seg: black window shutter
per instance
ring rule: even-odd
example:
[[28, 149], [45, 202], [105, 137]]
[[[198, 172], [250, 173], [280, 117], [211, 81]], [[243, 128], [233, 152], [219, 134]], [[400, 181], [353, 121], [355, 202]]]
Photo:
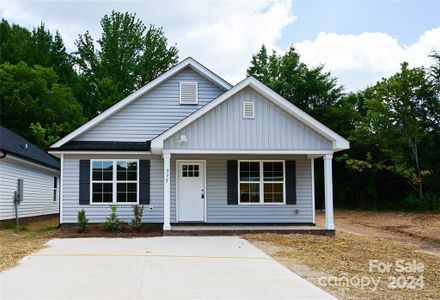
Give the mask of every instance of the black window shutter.
[[286, 186], [286, 204], [296, 204], [297, 197], [296, 196], [296, 162], [293, 160], [288, 160], [290, 161], [285, 161], [285, 166], [286, 182], [285, 180]]
[[150, 160], [140, 160], [139, 165], [139, 203], [142, 204], [150, 204]]
[[89, 205], [90, 203], [90, 160], [80, 160], [79, 165], [79, 204], [82, 205]]
[[228, 160], [227, 163], [227, 204], [230, 205], [234, 205], [238, 204], [238, 164], [237, 160]]

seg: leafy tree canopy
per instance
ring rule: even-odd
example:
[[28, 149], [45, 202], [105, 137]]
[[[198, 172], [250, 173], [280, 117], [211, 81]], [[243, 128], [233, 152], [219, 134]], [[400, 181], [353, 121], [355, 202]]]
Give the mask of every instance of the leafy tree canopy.
[[163, 30], [152, 25], [147, 29], [141, 20], [137, 19], [135, 14], [114, 12], [110, 15], [106, 15], [101, 19], [102, 37], [96, 42], [100, 47], [96, 47], [94, 41], [89, 32], [79, 36], [76, 42], [78, 50], [75, 54], [75, 62], [80, 72], [81, 82], [83, 92], [80, 98], [88, 118], [93, 117], [122, 99], [129, 94], [147, 83], [178, 62], [178, 52], [176, 46], [169, 46]]
[[58, 80], [56, 72], [51, 68], [45, 68], [37, 65], [32, 67], [23, 62], [14, 65], [6, 63], [0, 65], [0, 117], [2, 124], [32, 142], [42, 147], [46, 147], [61, 137], [67, 134], [79, 126], [85, 121], [82, 115], [82, 109], [79, 103], [76, 101], [70, 88], [66, 85], [57, 83]]

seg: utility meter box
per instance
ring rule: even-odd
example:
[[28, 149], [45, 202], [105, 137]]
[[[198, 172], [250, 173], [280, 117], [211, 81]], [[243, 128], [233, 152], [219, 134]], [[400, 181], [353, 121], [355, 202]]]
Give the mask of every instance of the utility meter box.
[[15, 202], [19, 203], [23, 201], [23, 179], [18, 179], [17, 182], [17, 191], [15, 193]]

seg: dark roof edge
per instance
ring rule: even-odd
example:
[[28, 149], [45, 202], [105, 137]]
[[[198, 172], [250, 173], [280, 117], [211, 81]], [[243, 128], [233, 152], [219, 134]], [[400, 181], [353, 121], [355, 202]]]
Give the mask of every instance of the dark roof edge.
[[124, 142], [102, 141], [71, 141], [60, 147], [50, 148], [47, 150], [52, 152], [75, 151], [82, 152], [89, 151], [112, 152], [136, 152], [134, 151], [150, 152], [150, 141], [140, 142]]
[[[21, 155], [14, 152], [3, 149], [0, 149], [0, 151], [3, 151], [4, 153], [12, 155], [17, 157], [23, 160], [31, 162], [35, 164], [39, 165], [58, 171], [60, 170], [60, 167], [56, 167], [52, 165], [44, 163], [38, 160], [32, 159], [26, 156]], [[8, 155], [4, 156], [7, 157], [7, 156]]]

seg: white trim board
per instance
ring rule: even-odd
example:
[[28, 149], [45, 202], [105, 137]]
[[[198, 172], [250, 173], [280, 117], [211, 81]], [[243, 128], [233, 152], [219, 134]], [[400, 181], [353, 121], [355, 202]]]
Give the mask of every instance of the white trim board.
[[238, 154], [273, 155], [315, 155], [320, 156], [328, 154], [333, 154], [333, 151], [329, 150], [221, 150], [223, 149], [218, 150], [214, 149], [210, 150], [196, 149], [167, 149], [162, 151], [163, 153], [174, 154]]
[[185, 68], [190, 67], [213, 82], [220, 86], [225, 90], [229, 90], [232, 86], [230, 84], [208, 69], [192, 58], [190, 56], [184, 60], [143, 87], [128, 96], [86, 123], [69, 134], [51, 146], [53, 149], [61, 146], [100, 123], [119, 111], [138, 98]]
[[181, 130], [191, 123], [198, 119], [243, 89], [249, 86], [267, 98], [303, 123], [328, 139], [332, 141], [333, 152], [349, 149], [349, 142], [345, 139], [315, 119], [294, 105], [284, 98], [273, 91], [268, 87], [253, 77], [248, 77], [212, 101], [207, 104], [184, 119], [152, 140], [151, 143], [151, 149], [152, 153], [161, 153], [163, 149], [163, 145], [165, 140]]

